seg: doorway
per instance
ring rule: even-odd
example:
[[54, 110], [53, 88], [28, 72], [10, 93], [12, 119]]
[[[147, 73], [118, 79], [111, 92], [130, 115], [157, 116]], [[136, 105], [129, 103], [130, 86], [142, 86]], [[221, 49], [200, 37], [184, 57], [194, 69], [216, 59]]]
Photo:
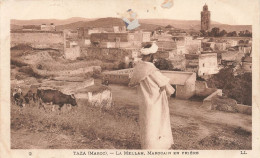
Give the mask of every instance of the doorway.
[[171, 85], [175, 90], [175, 92], [170, 96], [174, 98], [176, 97], [176, 93], [177, 89], [176, 90], [176, 85]]

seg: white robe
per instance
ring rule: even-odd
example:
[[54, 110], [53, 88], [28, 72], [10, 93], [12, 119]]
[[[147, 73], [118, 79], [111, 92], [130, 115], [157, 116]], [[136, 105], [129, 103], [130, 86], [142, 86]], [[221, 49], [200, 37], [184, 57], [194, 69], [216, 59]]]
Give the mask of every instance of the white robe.
[[[169, 83], [169, 79], [160, 73], [160, 71], [151, 63], [146, 62], [142, 62], [136, 65], [133, 75], [130, 82], [130, 86], [134, 86], [137, 85], [137, 90], [140, 102], [139, 105], [139, 121], [140, 129], [141, 149], [169, 149], [173, 143], [172, 131], [171, 130], [169, 109], [168, 104], [167, 93], [170, 95], [175, 91]], [[166, 85], [166, 89], [160, 92], [160, 87], [162, 87]], [[136, 72], [139, 71], [140, 73]]]

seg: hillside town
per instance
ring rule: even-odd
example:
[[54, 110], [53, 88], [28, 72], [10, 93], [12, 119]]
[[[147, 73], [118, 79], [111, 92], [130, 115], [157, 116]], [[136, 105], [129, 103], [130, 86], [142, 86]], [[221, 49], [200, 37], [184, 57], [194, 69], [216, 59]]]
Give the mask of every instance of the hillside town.
[[[187, 30], [168, 25], [164, 27], [158, 27], [154, 29], [143, 29], [139, 28], [132, 30], [128, 30], [125, 25], [117, 21], [118, 25], [113, 25], [110, 27], [79, 27], [75, 29], [69, 29], [57, 30], [54, 23], [37, 25], [25, 25], [17, 29], [11, 30], [11, 47], [13, 48], [22, 44], [26, 44], [33, 48], [40, 49], [44, 49], [49, 48], [58, 50], [62, 54], [65, 59], [74, 61], [86, 59], [89, 60], [98, 60], [102, 62], [101, 66], [102, 71], [106, 70], [110, 71], [115, 70], [132, 68], [135, 62], [141, 60], [139, 51], [143, 44], [149, 42], [155, 42], [159, 47], [158, 52], [154, 55], [157, 61], [164, 59], [168, 64], [173, 65], [169, 68], [163, 70], [169, 70], [185, 72], [194, 72], [199, 79], [207, 80], [215, 74], [218, 74], [221, 69], [228, 68], [233, 69], [233, 74], [236, 75], [252, 72], [252, 35], [249, 30], [242, 31], [238, 34], [233, 32], [228, 33], [224, 30], [220, 31], [220, 28], [211, 28], [210, 11], [205, 3], [201, 12], [201, 30]], [[111, 83], [117, 82], [114, 78]]]
[[[16, 26], [12, 25], [10, 34], [11, 40], [11, 94], [19, 93], [25, 95], [25, 101], [15, 99], [11, 102], [23, 108], [32, 102], [36, 103], [34, 96], [43, 95], [50, 91], [54, 94], [68, 99], [62, 102], [55, 100], [61, 112], [62, 107], [69, 106], [90, 105], [111, 110], [104, 114], [92, 112], [97, 115], [107, 115], [116, 117], [127, 116], [134, 125], [137, 121], [135, 111], [130, 108], [124, 111], [122, 107], [136, 104], [134, 90], [128, 87], [134, 67], [141, 59], [140, 49], [147, 43], [156, 43], [158, 50], [154, 55], [155, 59], [154, 64], [162, 73], [170, 79], [170, 85], [176, 89], [169, 102], [172, 112], [174, 105], [178, 107], [174, 114], [183, 109], [195, 109], [194, 119], [197, 115], [205, 114], [204, 120], [210, 118], [218, 121], [225, 122], [224, 118], [233, 119], [230, 113], [238, 113], [247, 119], [252, 113], [251, 102], [252, 92], [252, 35], [251, 30], [229, 31], [212, 26], [211, 13], [207, 4], [202, 7], [200, 23], [200, 29], [188, 29], [178, 28], [171, 24], [162, 26], [139, 22], [135, 29], [131, 29], [119, 18], [103, 18], [90, 21], [88, 26], [77, 26], [77, 24], [57, 25], [53, 23], [43, 23], [39, 25], [24, 25]], [[202, 112], [199, 108], [223, 112], [217, 117], [226, 116], [218, 120]], [[232, 130], [242, 126], [244, 131], [250, 131], [252, 127], [247, 124], [242, 125], [238, 122], [232, 122]], [[202, 137], [199, 149], [204, 149], [214, 136], [210, 134], [210, 138]], [[123, 143], [122, 148], [139, 148], [139, 144]], [[237, 147], [230, 145], [229, 149], [244, 148], [239, 143]], [[91, 136], [97, 139], [103, 139], [93, 132]], [[200, 122], [200, 128], [206, 128], [207, 124]], [[118, 144], [112, 142], [114, 148], [121, 148]], [[136, 135], [129, 134], [130, 139], [136, 139]], [[48, 109], [43, 104], [39, 103], [44, 110]], [[183, 146], [177, 146], [178, 149], [188, 149]], [[110, 143], [107, 139], [108, 144], [99, 148], [106, 148]], [[14, 123], [12, 127], [18, 128], [18, 124]], [[210, 124], [212, 132], [216, 127]], [[247, 93], [244, 97], [240, 97], [242, 93]], [[225, 139], [220, 138], [223, 142], [230, 141]], [[241, 139], [235, 135], [233, 139]], [[249, 138], [243, 136], [243, 141]], [[247, 143], [246, 148], [252, 148]], [[219, 146], [213, 149], [223, 149]], [[81, 117], [86, 117], [84, 112]], [[56, 111], [53, 105], [52, 111]], [[130, 96], [125, 98], [125, 94]], [[133, 130], [129, 129], [126, 133]]]
[[[232, 37], [226, 36], [221, 37], [211, 36], [206, 37], [201, 35], [201, 32], [211, 32], [210, 21], [210, 13], [206, 4], [201, 13], [201, 31], [197, 31], [189, 32], [180, 28], [176, 28], [170, 25], [163, 28], [157, 28], [154, 30], [149, 30], [141, 29], [128, 31], [125, 26], [101, 27], [96, 27], [88, 28], [80, 27], [75, 30], [71, 29], [65, 29], [61, 31], [56, 31], [54, 23], [47, 24], [43, 24], [39, 26], [33, 25], [26, 25], [19, 29], [11, 30], [11, 46], [13, 47], [20, 44], [28, 44], [35, 48], [51, 48], [63, 51], [66, 59], [75, 60], [79, 58], [86, 57], [92, 58], [100, 53], [98, 58], [111, 59], [115, 62], [123, 62], [128, 68], [130, 63], [140, 60], [140, 54], [138, 54], [138, 49], [142, 48], [142, 43], [149, 42], [155, 42], [159, 46], [159, 50], [156, 55], [157, 60], [161, 58], [171, 61], [174, 70], [190, 72], [195, 72], [198, 76], [203, 77], [218, 73], [221, 68], [232, 65], [236, 73], [251, 72], [252, 70], [252, 37], [248, 36], [236, 36]], [[119, 52], [126, 52], [123, 54], [117, 53]]]

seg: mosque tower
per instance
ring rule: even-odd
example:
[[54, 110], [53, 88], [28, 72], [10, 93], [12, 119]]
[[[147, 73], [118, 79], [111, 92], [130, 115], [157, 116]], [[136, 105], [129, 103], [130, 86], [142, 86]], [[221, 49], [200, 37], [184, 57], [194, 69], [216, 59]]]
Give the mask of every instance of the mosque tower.
[[203, 7], [203, 11], [201, 13], [201, 30], [205, 31], [209, 31], [210, 29], [210, 11], [208, 11], [208, 6], [205, 4]]

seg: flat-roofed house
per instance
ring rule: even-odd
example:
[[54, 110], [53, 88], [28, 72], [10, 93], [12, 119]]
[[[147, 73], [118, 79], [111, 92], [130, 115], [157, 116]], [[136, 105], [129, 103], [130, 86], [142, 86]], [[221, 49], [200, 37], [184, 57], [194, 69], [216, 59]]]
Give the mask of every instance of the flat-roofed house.
[[183, 99], [188, 99], [194, 95], [195, 95], [195, 87], [196, 77], [196, 73], [190, 72], [172, 71], [161, 71], [163, 75], [164, 75], [169, 78], [170, 78], [170, 83], [175, 89], [176, 90], [174, 95], [176, 98]]
[[185, 54], [186, 64], [186, 70], [184, 71], [193, 72], [194, 72], [198, 74], [198, 76], [200, 76], [216, 74], [218, 73], [218, 66], [217, 53], [210, 53], [206, 54]]

